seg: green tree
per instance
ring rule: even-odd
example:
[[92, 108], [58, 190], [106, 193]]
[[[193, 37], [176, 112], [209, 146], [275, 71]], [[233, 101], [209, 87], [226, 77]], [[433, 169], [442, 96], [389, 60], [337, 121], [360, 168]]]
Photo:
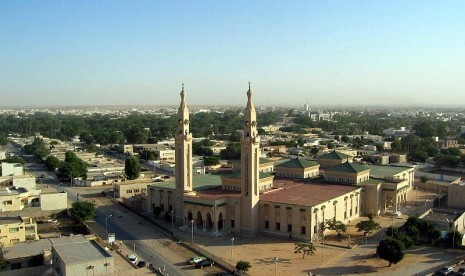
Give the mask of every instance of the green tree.
[[327, 229], [336, 231], [336, 232], [339, 238], [341, 236], [342, 232], [346, 232], [347, 231], [347, 227], [342, 221], [338, 221], [333, 219], [327, 219], [325, 223], [325, 228]]
[[133, 156], [131, 156], [125, 160], [125, 173], [129, 180], [133, 180], [138, 178], [140, 174], [141, 168], [141, 166], [137, 158]]
[[[408, 237], [414, 242], [412, 243], [418, 245], [420, 242], [420, 233], [419, 229], [415, 226], [408, 226], [405, 228], [405, 232]], [[408, 244], [404, 244], [406, 248], [407, 248], [411, 247], [406, 245]]]
[[388, 239], [384, 239], [380, 241], [376, 251], [377, 254], [380, 258], [385, 260], [389, 262], [389, 266], [390, 266], [394, 263], [395, 264], [399, 262], [404, 258], [405, 254], [404, 250], [405, 250], [404, 244], [401, 241], [389, 238]]
[[77, 224], [82, 225], [84, 221], [88, 220], [94, 217], [95, 215], [96, 208], [94, 203], [87, 201], [77, 201], [72, 204], [72, 208], [70, 210], [70, 214]]
[[219, 163], [219, 157], [217, 156], [205, 156], [203, 157], [204, 163], [204, 165], [207, 166], [211, 166], [218, 165]]
[[132, 127], [126, 132], [126, 134], [127, 142], [133, 144], [142, 144], [146, 143], [150, 135], [149, 131], [148, 131], [141, 125], [136, 125]]
[[0, 145], [3, 146], [7, 145], [8, 141], [7, 137], [3, 135], [0, 135]]
[[341, 137], [341, 141], [345, 143], [349, 143], [350, 142], [350, 138], [346, 135], [344, 135]]
[[301, 242], [297, 243], [295, 243], [294, 254], [302, 254], [302, 257], [304, 260], [305, 256], [306, 255], [314, 255], [316, 248], [313, 243]]
[[363, 221], [359, 222], [356, 226], [358, 230], [358, 232], [364, 232], [364, 236], [365, 235], [381, 228], [381, 227], [378, 223], [374, 221], [372, 216], [371, 215], [367, 217], [370, 219]]
[[231, 160], [240, 160], [241, 156], [241, 147], [240, 143], [229, 143], [226, 149], [225, 149], [221, 151], [220, 155], [222, 159]]
[[445, 239], [447, 246], [456, 248], [460, 246], [462, 242], [462, 235], [459, 231], [455, 230], [456, 231], [449, 231], [446, 236]]
[[441, 238], [441, 231], [436, 228], [430, 229], [427, 234], [430, 241], [432, 245], [435, 245], [437, 241]]
[[319, 150], [317, 147], [312, 147], [310, 150], [311, 157], [312, 155], [315, 159], [317, 157]]
[[237, 262], [235, 268], [238, 270], [247, 271], [251, 268], [251, 264], [249, 262], [240, 260], [240, 261]]
[[59, 159], [57, 157], [50, 155], [45, 159], [44, 163], [45, 162], [46, 167], [50, 169], [50, 170], [54, 170], [58, 168], [60, 163]]
[[3, 160], [2, 161], [2, 162], [11, 163], [18, 163], [24, 166], [25, 166], [25, 161], [22, 157], [18, 156], [12, 156], [7, 158]]

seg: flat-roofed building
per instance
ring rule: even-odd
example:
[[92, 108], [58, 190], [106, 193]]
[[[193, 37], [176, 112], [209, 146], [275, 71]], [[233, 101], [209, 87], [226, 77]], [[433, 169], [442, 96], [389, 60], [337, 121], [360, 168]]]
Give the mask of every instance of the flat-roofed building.
[[68, 239], [64, 239], [60, 238], [56, 239], [50, 239], [52, 243], [52, 252], [53, 268], [56, 275], [70, 276], [93, 275], [105, 275], [114, 273], [114, 258], [94, 240], [87, 240], [81, 235], [77, 236], [74, 236]]
[[139, 194], [143, 194], [146, 195], [147, 193], [147, 186], [151, 184], [152, 183], [151, 179], [143, 179], [139, 180], [124, 181], [113, 184], [113, 188], [114, 194], [116, 198], [127, 198], [132, 197]]
[[304, 179], [305, 178], [314, 177], [319, 175], [319, 169], [320, 165], [314, 161], [297, 158], [298, 159], [292, 159], [279, 164], [275, 166], [276, 174], [277, 177], [296, 178]]
[[0, 244], [3, 246], [9, 246], [19, 242], [23, 242], [27, 240], [38, 240], [37, 229], [37, 225], [32, 220], [32, 218], [26, 217], [21, 217], [0, 217]]
[[24, 175], [24, 169], [22, 165], [23, 164], [15, 163], [10, 163], [2, 162], [1, 165], [1, 172], [0, 176], [17, 176]]
[[266, 158], [259, 158], [259, 170], [260, 172], [264, 172], [266, 173], [274, 171], [274, 161]]

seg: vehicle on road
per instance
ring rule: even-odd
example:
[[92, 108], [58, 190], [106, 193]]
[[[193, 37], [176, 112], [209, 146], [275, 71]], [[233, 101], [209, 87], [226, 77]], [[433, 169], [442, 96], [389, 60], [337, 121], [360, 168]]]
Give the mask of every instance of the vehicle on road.
[[443, 267], [434, 274], [444, 276], [447, 275], [451, 275], [453, 272], [453, 268], [451, 267], [445, 266]]
[[132, 263], [135, 265], [137, 264], [138, 260], [138, 259], [137, 255], [133, 254], [129, 254], [128, 256], [127, 254], [127, 259]]
[[195, 263], [195, 267], [197, 268], [201, 268], [211, 266], [213, 266], [214, 262], [210, 260], [205, 260]]
[[186, 262], [186, 264], [195, 264], [201, 261], [207, 260], [206, 259], [206, 258], [202, 256], [196, 256], [189, 258]]
[[216, 276], [231, 276], [231, 274], [227, 272], [220, 272], [216, 273]]
[[138, 261], [136, 265], [138, 268], [142, 268], [146, 267], [146, 261], [142, 260]]
[[465, 276], [465, 268], [459, 268], [459, 270], [455, 273], [456, 275]]

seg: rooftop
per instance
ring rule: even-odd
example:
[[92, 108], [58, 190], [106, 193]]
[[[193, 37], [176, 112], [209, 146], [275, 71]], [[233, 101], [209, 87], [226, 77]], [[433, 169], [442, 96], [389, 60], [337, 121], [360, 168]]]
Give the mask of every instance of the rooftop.
[[263, 164], [274, 163], [274, 161], [269, 159], [263, 158], [259, 158], [259, 164]]
[[3, 255], [6, 260], [10, 260], [27, 257], [32, 256], [40, 255], [45, 250], [51, 250], [51, 241], [48, 239], [41, 239], [39, 240], [21, 243], [16, 243], [14, 246], [2, 248]]
[[60, 257], [65, 263], [70, 264], [85, 262], [94, 260], [99, 259], [109, 258], [112, 256], [102, 248], [94, 241], [89, 241], [81, 236], [85, 241], [77, 241], [73, 242], [69, 241], [57, 244], [52, 241], [52, 245], [54, 249]]
[[316, 166], [320, 166], [319, 165], [317, 162], [309, 160], [297, 158], [298, 159], [292, 159], [275, 166], [282, 168], [282, 167], [287, 168], [307, 168]]
[[412, 169], [411, 167], [401, 166], [397, 166], [387, 165], [383, 166], [379, 165], [368, 165], [370, 166], [365, 166], [370, 169], [370, 177], [377, 178], [381, 178], [390, 177], [398, 174], [408, 170]]
[[326, 171], [340, 172], [349, 173], [359, 173], [365, 171], [370, 170], [370, 168], [366, 166], [361, 165], [356, 163], [352, 163], [346, 162], [341, 164], [340, 164], [333, 167], [327, 168]]
[[348, 155], [340, 152], [335, 151], [331, 151], [331, 152], [321, 155], [317, 158], [320, 160], [323, 159], [340, 160], [345, 160], [351, 157], [351, 156]]
[[303, 184], [302, 182], [286, 180], [277, 180], [274, 184], [279, 187], [285, 186], [283, 188], [274, 190], [260, 195], [260, 200], [277, 203], [287, 204], [312, 207], [351, 192], [361, 189], [361, 188], [352, 186], [329, 184]]
[[20, 216], [17, 216], [13, 217], [0, 217], [0, 225], [4, 225], [16, 223], [22, 223], [23, 221]]
[[[193, 178], [193, 190], [195, 191], [199, 191], [220, 186], [221, 186], [221, 176], [219, 175], [208, 174], [204, 175], [194, 175]], [[163, 182], [155, 182], [148, 185], [149, 187], [166, 188], [175, 190], [175, 179], [172, 179], [174, 180]]]
[[[239, 179], [241, 178], [241, 172], [239, 171], [240, 172], [236, 172], [224, 174], [220, 177], [222, 178], [237, 179]], [[263, 172], [259, 172], [259, 179], [262, 179], [270, 177], [274, 176], [272, 174]]]

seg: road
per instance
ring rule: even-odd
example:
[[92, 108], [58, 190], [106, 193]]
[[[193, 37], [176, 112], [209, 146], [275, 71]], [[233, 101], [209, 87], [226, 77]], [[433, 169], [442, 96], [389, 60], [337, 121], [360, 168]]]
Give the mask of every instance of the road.
[[[163, 234], [155, 229], [155, 227], [149, 222], [125, 208], [118, 203], [113, 203], [110, 199], [103, 197], [101, 192], [108, 189], [108, 187], [81, 187], [62, 185], [57, 179], [55, 174], [51, 172], [36, 158], [29, 155], [17, 148], [10, 145], [8, 150], [16, 155], [23, 155], [26, 161], [25, 170], [39, 178], [39, 187], [49, 186], [48, 189], [53, 188], [56, 190], [67, 192], [69, 207], [74, 202], [78, 200], [87, 200], [94, 201], [97, 207], [96, 214], [95, 223], [89, 223], [90, 227], [102, 238], [106, 237], [105, 228], [107, 225], [109, 233], [115, 233], [117, 240], [122, 240], [131, 253], [135, 245], [137, 255], [148, 263], [152, 262], [155, 267], [165, 267], [165, 272], [169, 275], [211, 275], [222, 270], [216, 267], [200, 269], [195, 269], [191, 266], [184, 265], [185, 260], [195, 254], [177, 245], [174, 250], [165, 244], [174, 243]], [[114, 217], [108, 217], [111, 213]]]

